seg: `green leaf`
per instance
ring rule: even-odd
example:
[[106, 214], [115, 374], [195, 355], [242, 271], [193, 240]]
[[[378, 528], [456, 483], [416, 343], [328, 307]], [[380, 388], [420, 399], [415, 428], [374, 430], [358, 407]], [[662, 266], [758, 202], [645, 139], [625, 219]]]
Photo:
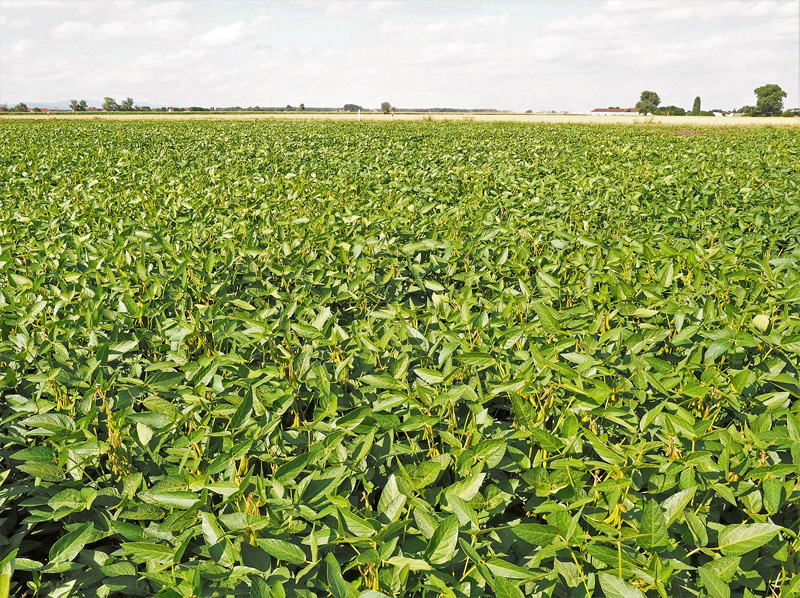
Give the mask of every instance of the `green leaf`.
[[87, 505], [86, 500], [81, 494], [81, 492], [75, 489], [65, 489], [54, 496], [47, 502], [48, 506], [54, 510], [57, 510], [61, 508], [66, 508], [78, 510], [83, 510]]
[[669, 536], [663, 512], [658, 503], [653, 500], [649, 500], [643, 505], [638, 540], [639, 545], [646, 549], [652, 551], [669, 546]]
[[390, 521], [394, 521], [397, 516], [401, 513], [406, 501], [406, 496], [400, 493], [395, 476], [392, 474], [387, 481], [381, 494], [378, 505], [378, 511], [386, 517]]
[[403, 390], [406, 386], [388, 374], [381, 374], [379, 375], [365, 375], [360, 378], [361, 382], [369, 386], [379, 389]]
[[253, 576], [251, 584], [250, 598], [273, 598], [266, 580], [264, 578], [257, 576]]
[[[558, 335], [561, 331], [558, 314], [554, 309], [544, 304], [534, 302], [533, 307], [537, 314], [540, 323], [545, 332], [552, 335]], [[544, 273], [540, 272], [537, 274], [541, 277]]]
[[677, 492], [665, 499], [662, 505], [666, 519], [666, 524], [667, 528], [673, 524], [684, 510], [694, 496], [697, 489], [696, 485], [691, 487]]
[[524, 595], [520, 589], [502, 577], [499, 576], [495, 578], [494, 593], [497, 598], [524, 598]]
[[556, 452], [562, 448], [565, 444], [560, 439], [545, 430], [538, 428], [532, 428], [530, 430], [533, 440], [543, 449], [549, 452]]
[[230, 430], [237, 430], [243, 426], [249, 419], [254, 403], [254, 392], [251, 386], [245, 393], [244, 397], [234, 413], [231, 417], [230, 422]]
[[259, 538], [256, 542], [262, 549], [275, 558], [294, 565], [301, 565], [306, 563], [306, 556], [302, 549], [295, 545], [285, 540], [274, 538]]
[[0, 561], [0, 598], [9, 598], [10, 594], [10, 586], [15, 568], [15, 559], [18, 549], [15, 549]]
[[401, 568], [408, 566], [411, 571], [428, 571], [432, 570], [432, 566], [423, 560], [399, 556], [393, 556], [388, 559], [387, 562], [392, 565]]
[[95, 533], [94, 529], [91, 523], [86, 523], [78, 526], [55, 542], [50, 549], [49, 554], [49, 562], [55, 564], [60, 563], [71, 562], [84, 547], [88, 543], [91, 541]]
[[415, 368], [413, 371], [419, 378], [428, 384], [437, 384], [442, 382], [445, 380], [445, 376], [440, 372], [431, 369], [425, 368]]
[[702, 568], [706, 569], [716, 577], [728, 584], [741, 570], [740, 566], [742, 559], [741, 557], [728, 557], [722, 556], [706, 563]]
[[281, 484], [285, 484], [291, 481], [309, 465], [316, 461], [320, 457], [323, 450], [323, 446], [319, 444], [315, 444], [306, 452], [302, 453], [288, 462], [278, 468], [273, 476], [274, 479]]
[[435, 461], [424, 461], [414, 466], [410, 465], [405, 469], [416, 490], [420, 490], [428, 486], [437, 480], [441, 471], [442, 467], [440, 463]]
[[714, 340], [709, 346], [705, 354], [705, 362], [709, 363], [718, 357], [730, 351], [733, 347], [733, 342], [726, 340]]
[[198, 496], [191, 492], [185, 491], [159, 492], [152, 492], [148, 491], [139, 493], [139, 497], [148, 504], [164, 507], [171, 507], [183, 509], [187, 509], [195, 505], [200, 500]]
[[722, 553], [726, 556], [739, 556], [747, 553], [764, 545], [776, 536], [782, 528], [774, 524], [762, 523], [755, 524], [744, 524], [727, 526], [719, 533], [719, 547]]
[[446, 492], [445, 494], [448, 507], [458, 518], [460, 526], [469, 526], [471, 523], [472, 529], [479, 529], [479, 523], [475, 512], [468, 502], [453, 494]]
[[424, 554], [426, 560], [434, 565], [446, 564], [453, 556], [457, 546], [459, 526], [458, 520], [456, 515], [450, 515], [439, 524], [429, 542]]
[[470, 501], [478, 494], [486, 476], [486, 473], [481, 473], [468, 477], [468, 478], [455, 483], [446, 489], [446, 492], [450, 493], [460, 498], [465, 501]]
[[455, 357], [456, 361], [468, 367], [476, 367], [482, 369], [493, 365], [497, 362], [490, 354], [481, 352], [465, 352]]
[[325, 558], [326, 564], [326, 569], [328, 584], [328, 588], [334, 598], [348, 598], [348, 590], [347, 585], [342, 575], [340, 566], [333, 553], [329, 553]]
[[138, 562], [156, 562], [162, 564], [169, 564], [173, 562], [175, 553], [175, 549], [166, 545], [146, 542], [124, 542], [121, 546], [124, 553], [130, 555]]
[[137, 348], [139, 344], [138, 340], [130, 340], [109, 344], [107, 361], [110, 362], [119, 358], [131, 351]]
[[533, 579], [535, 576], [530, 570], [523, 568], [498, 558], [492, 558], [486, 562], [486, 565], [493, 574], [499, 578], [508, 579], [515, 579], [520, 580]]
[[779, 512], [784, 500], [785, 492], [783, 483], [778, 479], [770, 477], [762, 480], [762, 491], [763, 501], [769, 514], [775, 514]]
[[239, 308], [247, 311], [251, 311], [256, 310], [256, 307], [246, 301], [237, 298], [231, 301], [231, 304]]
[[21, 424], [27, 426], [41, 428], [55, 433], [64, 432], [72, 432], [76, 430], [75, 421], [66, 415], [59, 413], [43, 413], [30, 416], [22, 421]]
[[692, 510], [686, 510], [684, 513], [689, 528], [698, 546], [706, 546], [708, 542], [708, 534], [705, 526], [698, 516]]
[[601, 571], [598, 576], [602, 590], [607, 598], [646, 598], [645, 594], [637, 588], [630, 585], [618, 577]]
[[376, 535], [376, 529], [371, 526], [367, 520], [353, 513], [349, 509], [336, 508], [344, 528], [350, 533], [358, 537], [370, 537]]
[[704, 566], [698, 570], [703, 587], [706, 589], [710, 598], [730, 598], [731, 594], [729, 584], [724, 582], [708, 568]]
[[515, 535], [522, 540], [534, 546], [545, 546], [553, 542], [559, 536], [559, 532], [557, 528], [553, 526], [534, 523], [529, 524], [519, 524], [511, 528]]

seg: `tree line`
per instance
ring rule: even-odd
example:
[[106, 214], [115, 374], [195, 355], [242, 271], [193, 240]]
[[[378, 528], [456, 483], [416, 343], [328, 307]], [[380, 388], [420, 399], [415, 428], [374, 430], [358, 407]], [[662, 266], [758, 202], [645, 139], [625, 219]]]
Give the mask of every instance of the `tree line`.
[[[788, 94], [775, 84], [767, 84], [753, 90], [757, 98], [756, 106], [746, 106], [734, 111], [749, 116], [800, 116], [800, 114], [790, 110], [783, 111], [783, 100]], [[691, 111], [689, 112], [682, 108], [674, 106], [659, 107], [661, 100], [656, 92], [645, 90], [641, 94], [636, 106], [640, 114], [671, 115], [713, 116], [714, 112], [723, 112], [723, 110], [715, 109], [708, 111], [701, 110], [701, 100], [699, 96], [695, 98]]]

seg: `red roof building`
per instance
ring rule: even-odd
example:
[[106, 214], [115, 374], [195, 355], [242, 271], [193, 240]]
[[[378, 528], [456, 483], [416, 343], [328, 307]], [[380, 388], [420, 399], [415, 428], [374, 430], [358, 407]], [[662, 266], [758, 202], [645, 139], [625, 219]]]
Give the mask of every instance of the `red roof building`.
[[597, 108], [592, 111], [592, 113], [638, 113], [638, 108]]

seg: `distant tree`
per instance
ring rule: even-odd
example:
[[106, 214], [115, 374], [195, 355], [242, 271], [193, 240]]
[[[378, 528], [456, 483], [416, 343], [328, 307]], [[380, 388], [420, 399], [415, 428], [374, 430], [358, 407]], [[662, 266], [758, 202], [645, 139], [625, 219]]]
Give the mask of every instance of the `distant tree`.
[[119, 110], [119, 106], [116, 102], [113, 97], [105, 97], [102, 106], [104, 110], [109, 111], [115, 111]]
[[79, 101], [74, 99], [70, 101], [70, 107], [73, 112], [85, 112], [88, 106], [86, 100], [81, 100]]
[[294, 111], [294, 107], [290, 106], [292, 105], [288, 105], [285, 107], [285, 111]]
[[120, 103], [119, 107], [118, 109], [122, 111], [132, 111], [134, 107], [134, 101], [132, 98], [128, 97], [127, 99]]
[[392, 107], [390, 102], [382, 102], [381, 105], [381, 109], [384, 114], [388, 114], [392, 111]]
[[0, 112], [5, 112], [9, 111], [9, 109], [7, 103], [2, 103], [4, 104], [0, 104]]
[[655, 115], [678, 116], [685, 116], [686, 112], [685, 109], [679, 107], [673, 106], [668, 106], [656, 108], [651, 112]]
[[79, 101], [74, 99], [73, 98], [70, 102], [70, 107], [73, 112], [75, 112], [79, 111]]
[[29, 111], [27, 105], [23, 102], [21, 102], [15, 106], [12, 110], [12, 111], [17, 112], [25, 112]]
[[33, 110], [33, 112], [37, 113], [41, 113], [42, 112], [41, 108], [37, 107], [34, 107]]
[[701, 99], [699, 96], [695, 98], [692, 109], [691, 114], [691, 115], [696, 116], [700, 114], [701, 110]]
[[304, 103], [300, 103], [299, 108], [300, 111], [305, 111], [305, 107]]
[[779, 116], [783, 110], [783, 100], [788, 94], [775, 84], [768, 84], [753, 90], [757, 98], [756, 111], [758, 116]]
[[640, 96], [640, 100], [636, 105], [637, 110], [638, 108], [640, 114], [653, 113], [655, 109], [660, 103], [660, 99], [657, 93], [652, 91], [643, 91]]
[[348, 112], [355, 112], [361, 110], [362, 108], [361, 106], [354, 104], [345, 104], [343, 108], [343, 111]]

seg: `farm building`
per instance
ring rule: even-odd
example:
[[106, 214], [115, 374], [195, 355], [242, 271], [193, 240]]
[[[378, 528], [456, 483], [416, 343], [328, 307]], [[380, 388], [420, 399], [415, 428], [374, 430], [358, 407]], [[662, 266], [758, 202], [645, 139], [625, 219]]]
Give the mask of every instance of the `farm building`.
[[638, 114], [638, 109], [634, 107], [635, 108], [597, 108], [592, 110], [591, 114], [601, 116], [613, 115], [626, 114]]

